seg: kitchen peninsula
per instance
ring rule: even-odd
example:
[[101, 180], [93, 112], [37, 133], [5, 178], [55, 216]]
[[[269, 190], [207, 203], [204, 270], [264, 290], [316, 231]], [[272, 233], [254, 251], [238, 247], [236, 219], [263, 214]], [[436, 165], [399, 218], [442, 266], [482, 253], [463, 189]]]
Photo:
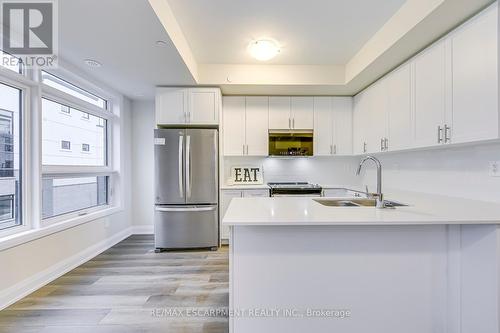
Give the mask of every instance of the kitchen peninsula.
[[[345, 333], [370, 332], [399, 333], [464, 332], [498, 332], [500, 307], [500, 206], [496, 204], [441, 196], [401, 192], [391, 192], [387, 199], [396, 199], [409, 205], [395, 208], [378, 209], [374, 207], [348, 206], [346, 198], [243, 198], [233, 199], [224, 218], [224, 225], [230, 226], [230, 306], [235, 314], [230, 320], [230, 332], [341, 332]], [[256, 315], [259, 311], [272, 311], [273, 315], [268, 316]], [[346, 206], [334, 206], [343, 201]]]

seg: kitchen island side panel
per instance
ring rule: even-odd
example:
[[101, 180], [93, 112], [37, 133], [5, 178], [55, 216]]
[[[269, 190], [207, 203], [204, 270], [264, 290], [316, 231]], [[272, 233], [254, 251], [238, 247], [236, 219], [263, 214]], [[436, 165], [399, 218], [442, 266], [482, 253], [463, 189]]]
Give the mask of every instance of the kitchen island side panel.
[[[494, 226], [475, 226], [484, 237], [473, 237], [468, 227], [437, 225], [417, 225], [413, 226], [232, 226], [230, 277], [230, 304], [234, 314], [230, 321], [231, 332], [241, 333], [250, 332], [359, 332], [412, 333], [457, 332], [457, 327], [462, 327], [462, 333], [472, 332], [463, 324], [463, 320], [480, 321], [484, 327], [493, 328], [498, 319], [490, 312], [467, 317], [455, 310], [461, 308], [465, 295], [473, 294], [476, 289], [484, 296], [490, 291], [491, 296], [478, 298], [487, 306], [498, 302], [498, 266], [472, 265], [479, 257], [488, 256], [490, 264], [498, 259], [498, 228]], [[350, 310], [350, 317], [341, 319], [332, 315], [325, 315], [324, 310]], [[476, 275], [496, 270], [494, 277], [481, 280], [482, 286], [474, 286]], [[461, 249], [470, 237], [477, 246]], [[469, 279], [467, 274], [470, 269], [477, 269]]]

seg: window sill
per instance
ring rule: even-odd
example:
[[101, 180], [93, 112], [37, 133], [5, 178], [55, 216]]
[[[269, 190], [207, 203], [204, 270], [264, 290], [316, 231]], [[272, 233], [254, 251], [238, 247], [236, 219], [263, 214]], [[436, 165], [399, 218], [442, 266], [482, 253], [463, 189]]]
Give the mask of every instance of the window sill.
[[0, 251], [15, 247], [34, 240], [78, 226], [107, 216], [115, 214], [123, 210], [121, 207], [109, 207], [83, 216], [79, 216], [36, 229], [31, 229], [27, 231], [17, 233], [0, 238]]

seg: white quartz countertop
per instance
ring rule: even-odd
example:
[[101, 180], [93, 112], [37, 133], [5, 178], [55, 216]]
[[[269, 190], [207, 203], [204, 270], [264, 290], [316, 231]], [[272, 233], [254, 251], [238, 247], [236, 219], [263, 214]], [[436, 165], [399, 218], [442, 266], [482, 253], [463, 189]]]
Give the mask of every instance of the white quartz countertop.
[[410, 225], [433, 224], [500, 224], [500, 203], [478, 201], [438, 195], [408, 192], [392, 192], [384, 198], [386, 199], [408, 204], [408, 207], [398, 207], [394, 209], [377, 209], [373, 207], [328, 207], [313, 200], [316, 198], [300, 197], [248, 198], [233, 198], [223, 219], [223, 223], [227, 225], [346, 225]]

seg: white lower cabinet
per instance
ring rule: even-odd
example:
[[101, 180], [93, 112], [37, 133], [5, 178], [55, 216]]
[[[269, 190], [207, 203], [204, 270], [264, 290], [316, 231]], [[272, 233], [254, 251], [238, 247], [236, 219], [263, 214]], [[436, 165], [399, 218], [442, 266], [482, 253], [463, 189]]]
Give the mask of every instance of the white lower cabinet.
[[250, 189], [246, 190], [221, 190], [220, 215], [220, 236], [221, 240], [229, 240], [229, 227], [222, 225], [222, 221], [231, 201], [233, 198], [252, 197], [269, 197], [270, 193], [268, 189]]

